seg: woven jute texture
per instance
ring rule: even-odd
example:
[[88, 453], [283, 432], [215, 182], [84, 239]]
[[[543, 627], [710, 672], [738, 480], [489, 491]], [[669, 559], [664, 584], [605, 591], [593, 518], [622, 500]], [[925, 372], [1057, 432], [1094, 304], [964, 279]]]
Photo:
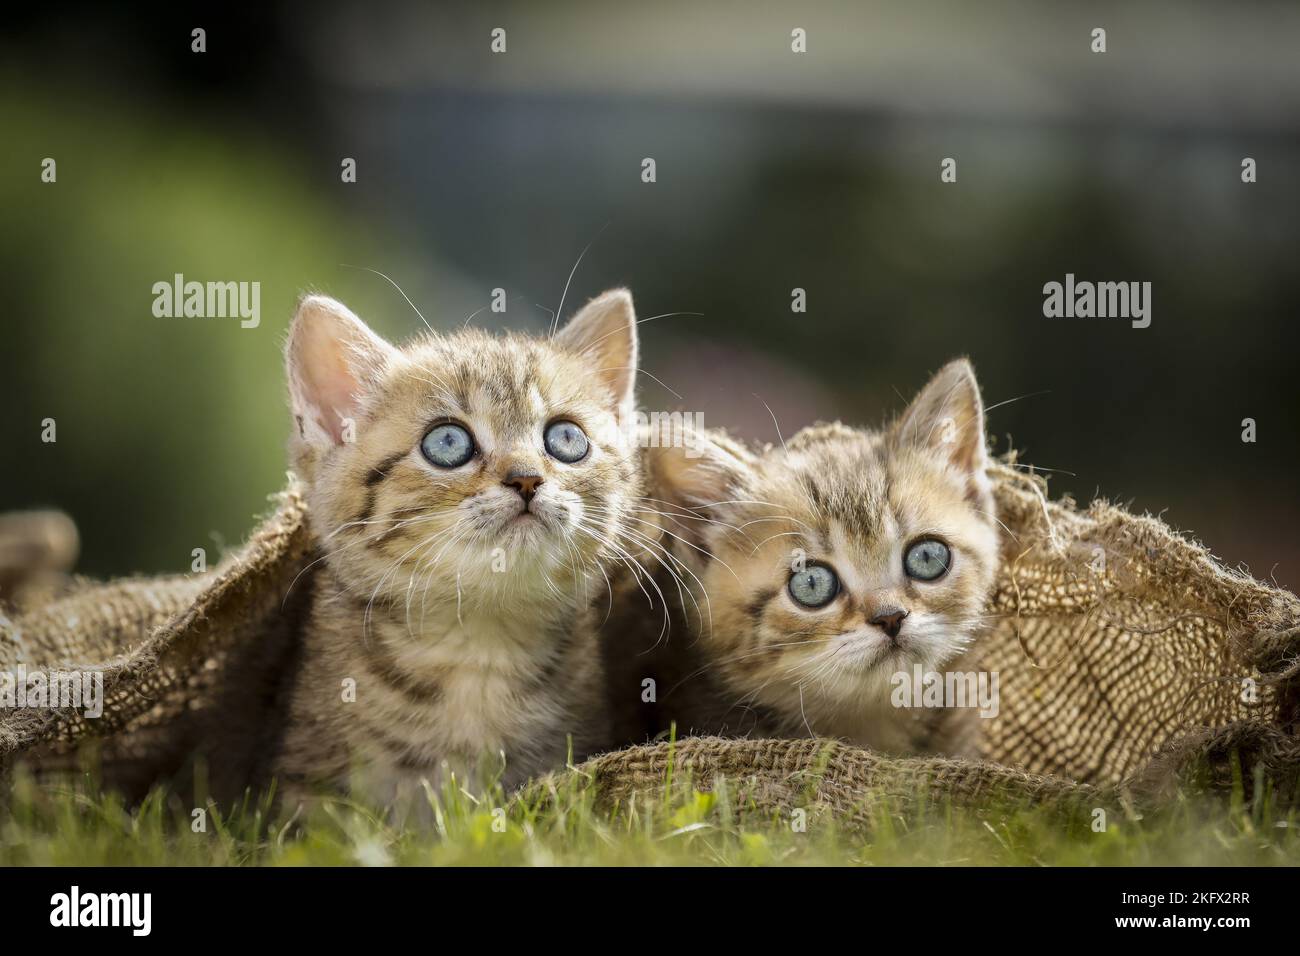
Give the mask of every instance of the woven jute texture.
[[830, 814], [839, 827], [875, 826], [881, 817], [925, 807], [995, 808], [1001, 811], [1030, 806], [1066, 822], [1086, 821], [1097, 807], [1112, 812], [1126, 812], [1145, 800], [1145, 794], [1134, 797], [1121, 787], [1100, 787], [1051, 776], [1032, 774], [984, 761], [930, 757], [892, 757], [825, 739], [729, 739], [697, 736], [670, 743], [640, 745], [598, 756], [569, 771], [548, 775], [525, 786], [516, 799], [531, 806], [545, 805], [559, 794], [592, 789], [598, 809], [609, 812], [657, 802], [677, 787], [712, 792], [725, 785], [734, 817], [740, 820], [779, 818], [788, 822], [793, 811]]
[[41, 770], [70, 768], [77, 745], [90, 740], [99, 748], [106, 782], [132, 793], [180, 772], [197, 752], [204, 756], [215, 794], [231, 797], [262, 777], [283, 722], [286, 692], [311, 581], [305, 570], [315, 555], [300, 488], [292, 479], [273, 510], [241, 549], [208, 574], [124, 580], [106, 584], [72, 581], [63, 596], [36, 607], [20, 603], [8, 618], [0, 613], [0, 670], [98, 670], [103, 672], [104, 709], [99, 719], [86, 719], [78, 707], [0, 709], [0, 773], [18, 758]]
[[[963, 803], [1012, 798], [1073, 808], [1129, 797], [1157, 801], [1181, 781], [1218, 788], [1266, 774], [1283, 799], [1294, 798], [1300, 758], [1300, 603], [1295, 596], [1225, 566], [1159, 521], [1101, 502], [1081, 511], [1070, 500], [1049, 501], [1044, 482], [1010, 458], [991, 468], [1004, 534], [1003, 566], [990, 603], [991, 628], [981, 642], [978, 666], [1000, 675], [1000, 713], [986, 721], [982, 760], [888, 757], [823, 740], [729, 740], [706, 738], [640, 746], [602, 755], [567, 773], [609, 802], [660, 789], [670, 765], [707, 787], [719, 778], [736, 781], [754, 807], [788, 808], [793, 800], [868, 817], [879, 801], [945, 796]], [[141, 786], [176, 773], [195, 752], [203, 752], [213, 791], [235, 793], [260, 778], [280, 731], [316, 554], [299, 488], [292, 482], [246, 545], [210, 574], [101, 584], [74, 582], [52, 601], [9, 609], [0, 620], [0, 667], [103, 669], [106, 700], [104, 717], [88, 721], [72, 709], [0, 710], [0, 762], [56, 766], [93, 735], [109, 778]]]

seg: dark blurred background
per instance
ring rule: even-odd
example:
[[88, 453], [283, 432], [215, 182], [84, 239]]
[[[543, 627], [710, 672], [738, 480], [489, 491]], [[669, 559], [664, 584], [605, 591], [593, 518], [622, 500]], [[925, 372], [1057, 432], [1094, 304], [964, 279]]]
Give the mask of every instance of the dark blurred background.
[[[98, 575], [189, 570], [191, 548], [235, 545], [283, 482], [287, 427], [279, 350], [295, 297], [309, 287], [336, 295], [393, 340], [415, 333], [421, 321], [390, 284], [360, 266], [390, 275], [436, 328], [464, 323], [542, 330], [580, 254], [564, 311], [614, 283], [632, 288], [641, 317], [687, 311], [642, 326], [647, 409], [683, 408], [752, 438], [776, 441], [769, 404], [786, 434], [821, 417], [877, 425], [952, 355], [971, 355], [991, 406], [990, 432], [1028, 461], [1057, 470], [1051, 488], [1086, 502], [1099, 494], [1155, 514], [1202, 539], [1224, 560], [1295, 589], [1300, 583], [1295, 321], [1300, 141], [1300, 3], [950, 3], [676, 3], [268, 4], [241, 14], [226, 5], [177, 11], [51, 3], [7, 12], [0, 48], [0, 273], [3, 277], [0, 510], [53, 505], [72, 513], [84, 535], [82, 571]], [[1153, 282], [1153, 322], [1043, 318], [1042, 285], [1070, 272], [1080, 279]], [[154, 318], [152, 285], [178, 273], [195, 280], [261, 281], [261, 326], [245, 330], [233, 319]], [[493, 287], [510, 294], [504, 316], [486, 310]], [[940, 183], [942, 158], [958, 160], [957, 183]], [[792, 288], [807, 289], [807, 314], [791, 314]], [[358, 182], [340, 182], [342, 158], [358, 160]], [[1107, 29], [1107, 53], [1090, 52], [1091, 29]], [[1242, 158], [1257, 160], [1258, 183], [1241, 183]], [[793, 28], [807, 30], [807, 54], [790, 52]], [[57, 159], [57, 183], [40, 182], [43, 158]], [[191, 53], [192, 28], [206, 29], [207, 53]], [[1244, 417], [1258, 421], [1258, 442], [1240, 441]], [[41, 443], [42, 419], [57, 420], [57, 443]], [[490, 52], [492, 28], [506, 29], [506, 53]], [[642, 158], [656, 159], [657, 183], [641, 182]]]

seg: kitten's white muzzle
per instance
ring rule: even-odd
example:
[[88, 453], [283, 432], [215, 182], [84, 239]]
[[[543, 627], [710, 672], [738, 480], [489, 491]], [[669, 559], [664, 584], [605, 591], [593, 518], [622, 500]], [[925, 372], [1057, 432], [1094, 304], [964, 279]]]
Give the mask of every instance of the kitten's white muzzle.
[[910, 658], [908, 637], [905, 627], [896, 639], [891, 639], [874, 627], [839, 636], [833, 657], [838, 666], [864, 671], [872, 670], [883, 663], [892, 663]]

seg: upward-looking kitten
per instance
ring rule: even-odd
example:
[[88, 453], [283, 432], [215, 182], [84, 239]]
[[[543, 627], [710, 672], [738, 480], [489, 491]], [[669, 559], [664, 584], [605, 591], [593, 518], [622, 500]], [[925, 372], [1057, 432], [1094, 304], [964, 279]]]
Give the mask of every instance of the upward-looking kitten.
[[[982, 403], [970, 364], [959, 359], [939, 372], [892, 427], [878, 433], [833, 424], [814, 426], [757, 456], [719, 433], [692, 449], [647, 449], [649, 492], [712, 520], [680, 520], [674, 530], [697, 547], [674, 542], [676, 555], [693, 570], [706, 594], [682, 616], [694, 633], [671, 636], [671, 654], [661, 654], [659, 729], [675, 718], [679, 731], [784, 736], [832, 736], [892, 752], [970, 752], [974, 711], [929, 712], [891, 707], [891, 676], [920, 664], [926, 672], [953, 662], [976, 636], [998, 559], [999, 537], [988, 479]], [[634, 660], [638, 648], [624, 646], [619, 653]], [[634, 689], [630, 681], [619, 690], [624, 697]]]
[[309, 785], [348, 786], [385, 802], [413, 790], [422, 777], [438, 782], [444, 762], [462, 778], [503, 769], [506, 787], [565, 762], [567, 733], [578, 756], [605, 742], [593, 603], [605, 593], [602, 566], [638, 487], [636, 449], [619, 430], [632, 408], [638, 339], [631, 296], [619, 289], [595, 298], [550, 340], [473, 331], [423, 337], [401, 350], [388, 344], [339, 302], [315, 294], [301, 300], [289, 334], [286, 355], [293, 417], [291, 460], [306, 485], [311, 524], [325, 564], [318, 574], [277, 775], [296, 794]]

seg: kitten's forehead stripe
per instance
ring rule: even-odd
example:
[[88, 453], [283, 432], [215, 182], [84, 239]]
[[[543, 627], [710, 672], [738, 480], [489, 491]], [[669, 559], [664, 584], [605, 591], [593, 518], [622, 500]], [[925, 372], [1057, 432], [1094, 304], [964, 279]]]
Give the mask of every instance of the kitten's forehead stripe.
[[869, 538], [881, 535], [880, 514], [883, 502], [887, 499], [888, 480], [882, 456], [882, 444], [876, 436], [844, 430], [812, 435], [800, 442], [791, 456], [790, 466], [796, 470], [798, 481], [806, 493], [811, 513], [804, 518], [819, 528], [824, 539], [828, 534], [830, 521], [835, 521], [856, 537]]
[[454, 376], [454, 390], [453, 394], [460, 409], [467, 413], [470, 407], [469, 388], [468, 377], [464, 368], [456, 366]]

